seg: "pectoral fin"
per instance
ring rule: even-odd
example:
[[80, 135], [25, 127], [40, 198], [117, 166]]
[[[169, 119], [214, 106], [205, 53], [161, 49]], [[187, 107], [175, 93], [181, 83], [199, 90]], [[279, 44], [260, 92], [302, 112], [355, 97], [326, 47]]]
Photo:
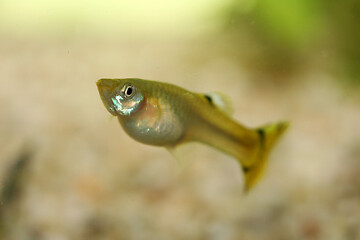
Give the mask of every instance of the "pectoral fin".
[[111, 120], [116, 119], [116, 117], [112, 115], [110, 115], [108, 119], [108, 122], [113, 121]]
[[202, 159], [201, 155], [203, 154], [204, 146], [205, 148], [207, 147], [200, 143], [190, 142], [192, 143], [185, 143], [178, 145], [165, 147], [174, 158], [176, 162], [176, 174], [179, 175], [181, 174], [187, 169], [195, 163], [196, 159]]

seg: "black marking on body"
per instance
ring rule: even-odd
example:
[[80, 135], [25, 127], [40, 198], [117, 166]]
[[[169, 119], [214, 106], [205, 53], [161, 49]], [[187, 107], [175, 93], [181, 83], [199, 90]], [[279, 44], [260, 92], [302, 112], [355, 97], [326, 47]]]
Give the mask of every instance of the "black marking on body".
[[[257, 129], [257, 132], [259, 136], [260, 149], [264, 149], [265, 147], [265, 131], [262, 129]], [[253, 167], [254, 166], [245, 167], [247, 166], [242, 166], [242, 169], [245, 174], [251, 171]]]
[[265, 147], [265, 133], [263, 129], [258, 129], [257, 132], [259, 136], [260, 143], [260, 147], [263, 148]]
[[205, 99], [209, 102], [210, 105], [215, 106], [213, 101], [211, 97], [208, 95], [204, 94]]
[[250, 171], [251, 169], [251, 167], [244, 167], [243, 165], [242, 169], [244, 173], [246, 173]]

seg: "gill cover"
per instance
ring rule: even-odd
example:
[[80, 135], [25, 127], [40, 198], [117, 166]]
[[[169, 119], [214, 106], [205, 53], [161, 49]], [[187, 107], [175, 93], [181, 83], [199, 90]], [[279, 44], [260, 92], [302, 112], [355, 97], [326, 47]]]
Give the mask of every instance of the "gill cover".
[[108, 111], [115, 116], [127, 116], [137, 111], [143, 99], [144, 98], [142, 94], [132, 83], [124, 81], [111, 79], [100, 79], [97, 83], [101, 98]]
[[117, 92], [116, 95], [111, 98], [111, 100], [113, 104], [112, 109], [120, 115], [129, 115], [137, 110], [137, 108], [140, 104], [143, 99], [143, 95], [135, 88], [135, 86], [129, 83], [126, 83], [121, 86], [120, 91]]

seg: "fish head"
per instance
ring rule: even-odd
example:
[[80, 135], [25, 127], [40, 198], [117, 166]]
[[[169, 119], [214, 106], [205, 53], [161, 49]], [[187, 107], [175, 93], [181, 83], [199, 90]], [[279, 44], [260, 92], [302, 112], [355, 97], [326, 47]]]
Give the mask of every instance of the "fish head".
[[96, 82], [98, 89], [99, 93], [103, 103], [108, 111], [115, 116], [129, 116], [139, 111], [144, 101], [144, 96], [141, 90], [141, 85], [134, 79], [101, 79]]

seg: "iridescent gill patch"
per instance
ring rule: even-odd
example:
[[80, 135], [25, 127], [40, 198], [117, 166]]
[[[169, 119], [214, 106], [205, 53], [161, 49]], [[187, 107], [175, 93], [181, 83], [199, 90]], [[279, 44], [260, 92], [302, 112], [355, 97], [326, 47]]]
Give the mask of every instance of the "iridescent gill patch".
[[143, 98], [141, 95], [137, 94], [132, 98], [130, 99], [126, 99], [121, 96], [122, 95], [117, 95], [111, 99], [114, 105], [112, 108], [113, 109], [118, 113], [121, 115], [129, 115], [134, 111], [137, 106], [141, 101]]

